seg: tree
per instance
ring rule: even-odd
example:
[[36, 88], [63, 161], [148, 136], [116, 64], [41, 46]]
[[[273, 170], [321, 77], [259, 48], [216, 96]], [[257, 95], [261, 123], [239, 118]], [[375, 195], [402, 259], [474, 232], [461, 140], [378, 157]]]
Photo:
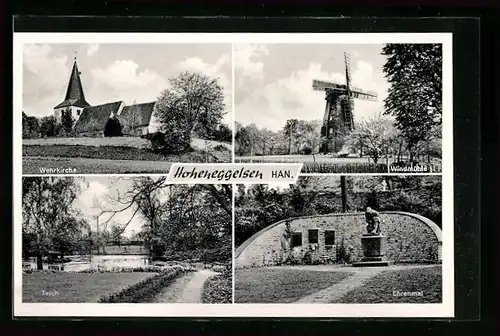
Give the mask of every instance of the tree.
[[116, 225], [112, 225], [110, 231], [110, 239], [115, 243], [120, 246], [122, 244], [123, 240], [123, 231], [119, 226], [115, 224]]
[[220, 123], [225, 113], [224, 95], [222, 86], [219, 83], [218, 78], [214, 78], [198, 73], [183, 72], [179, 76], [170, 78], [170, 88], [166, 90], [161, 94], [155, 107], [155, 114], [158, 118], [160, 130], [166, 134], [166, 137], [174, 139], [180, 139], [183, 145], [181, 151], [187, 150], [190, 146], [191, 137], [193, 133], [204, 135], [210, 134]]
[[237, 144], [237, 152], [239, 156], [248, 155], [252, 156], [256, 154], [257, 149], [263, 149], [261, 132], [255, 124], [251, 124], [245, 127], [239, 127], [235, 135], [235, 140]]
[[387, 98], [384, 101], [385, 114], [394, 116], [396, 120], [396, 125], [406, 139], [411, 161], [415, 153], [415, 148], [422, 142], [426, 140], [434, 127], [441, 124], [442, 118], [442, 44], [386, 44], [381, 53], [388, 57], [383, 69], [390, 86]]
[[33, 116], [27, 116], [23, 111], [22, 113], [22, 126], [23, 138], [31, 138], [36, 137], [39, 135], [40, 129], [39, 123], [37, 118]]
[[130, 108], [130, 110], [127, 116], [127, 125], [126, 130], [123, 131], [128, 134], [135, 135], [136, 132], [136, 128], [141, 124], [142, 120], [142, 118], [140, 108], [136, 103], [135, 100], [133, 104]]
[[342, 206], [342, 210], [343, 212], [347, 212], [348, 210], [348, 189], [345, 175], [341, 175], [343, 176], [340, 176], [341, 186], [341, 192]]
[[310, 153], [304, 153], [307, 154], [312, 154], [314, 162], [315, 160], [315, 154], [318, 152], [322, 142], [321, 131], [322, 121], [320, 120], [307, 121], [299, 120], [297, 127], [298, 131], [297, 132], [299, 136], [298, 140], [302, 142], [302, 145], [306, 145], [310, 149]]
[[284, 136], [287, 141], [288, 139], [288, 154], [291, 155], [292, 151], [292, 143], [295, 138], [297, 134], [297, 127], [299, 123], [300, 122], [296, 119], [288, 119], [282, 131]]
[[37, 269], [43, 269], [42, 259], [44, 255], [51, 249], [55, 248], [58, 240], [61, 241], [66, 237], [71, 236], [80, 232], [82, 222], [75, 219], [76, 214], [71, 207], [79, 192], [79, 187], [76, 181], [73, 177], [24, 177], [22, 183], [22, 189], [23, 231], [27, 234], [32, 234], [35, 238], [33, 244], [37, 261]]
[[108, 213], [108, 217], [103, 223], [104, 225], [114, 219], [116, 214], [131, 210], [132, 213], [126, 222], [118, 225], [115, 234], [123, 232], [135, 216], [142, 218], [144, 222], [140, 235], [153, 259], [169, 254], [174, 255], [181, 252], [185, 252], [193, 258], [201, 253], [199, 248], [214, 249], [219, 257], [231, 258], [232, 210], [231, 204], [232, 196], [232, 189], [230, 185], [172, 185], [168, 184], [165, 177], [156, 178], [148, 177], [132, 178], [130, 188], [122, 195], [117, 195], [113, 201], [113, 204], [106, 209], [102, 209], [100, 216]]
[[230, 127], [228, 125], [221, 123], [216, 130], [213, 131], [210, 137], [211, 138], [216, 141], [231, 143], [232, 143], [232, 131]]
[[40, 122], [40, 132], [42, 136], [49, 137], [53, 137], [57, 135], [58, 135], [59, 130], [59, 126], [57, 122], [57, 119], [53, 116], [46, 116], [48, 117], [43, 117]]
[[388, 153], [391, 143], [391, 128], [388, 120], [380, 116], [360, 121], [357, 126], [346, 138], [346, 144], [350, 146], [355, 146], [361, 144], [365, 150], [367, 155], [372, 159], [374, 163], [377, 163], [380, 158]]
[[63, 111], [61, 118], [61, 124], [62, 128], [67, 135], [68, 133], [68, 135], [72, 133], [74, 124], [74, 120], [71, 112], [70, 110], [68, 111]]

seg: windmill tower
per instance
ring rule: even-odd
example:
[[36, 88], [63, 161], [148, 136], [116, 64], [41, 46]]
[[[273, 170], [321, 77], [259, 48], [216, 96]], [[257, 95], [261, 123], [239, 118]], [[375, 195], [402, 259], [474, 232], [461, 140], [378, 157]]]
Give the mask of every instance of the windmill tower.
[[316, 91], [324, 91], [326, 103], [321, 134], [326, 140], [320, 148], [320, 152], [325, 154], [331, 152], [337, 153], [343, 148], [343, 136], [354, 129], [354, 105], [353, 98], [364, 100], [377, 101], [377, 93], [350, 86], [351, 82], [350, 58], [349, 54], [344, 53], [344, 62], [345, 68], [346, 84], [341, 84], [317, 80], [313, 80], [312, 88]]

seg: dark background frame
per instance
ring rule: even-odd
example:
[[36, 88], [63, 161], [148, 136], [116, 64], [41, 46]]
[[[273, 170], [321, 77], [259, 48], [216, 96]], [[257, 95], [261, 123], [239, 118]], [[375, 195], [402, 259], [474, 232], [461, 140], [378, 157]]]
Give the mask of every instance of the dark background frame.
[[[237, 32], [431, 32], [453, 32], [454, 72], [454, 132], [455, 200], [455, 293], [456, 320], [472, 321], [480, 319], [480, 228], [481, 206], [480, 202], [481, 180], [480, 80], [480, 57], [479, 50], [481, 37], [479, 33], [480, 21], [476, 18], [372, 18], [352, 17], [348, 18], [248, 17], [214, 17], [182, 18], [169, 16], [163, 17], [90, 17], [20, 16], [14, 18], [14, 32]], [[47, 326], [60, 325], [82, 327], [82, 323], [75, 324], [76, 320], [99, 321], [103, 327], [117, 326], [121, 329], [164, 329], [165, 327], [179, 329], [193, 328], [193, 318], [75, 318], [70, 321], [66, 318], [15, 318], [15, 323], [33, 327], [42, 323]], [[252, 325], [262, 330], [308, 330], [314, 323], [314, 330], [332, 331], [330, 321], [338, 321], [342, 319], [314, 319], [230, 318], [207, 318], [194, 324], [207, 330], [224, 325], [228, 327], [243, 326], [242, 322], [255, 321]], [[450, 319], [436, 319], [432, 324], [426, 319], [388, 319], [393, 327], [400, 326], [403, 333], [430, 331], [437, 326], [449, 323]], [[372, 331], [381, 331], [383, 327], [373, 319], [343, 319], [343, 324], [335, 323], [334, 331], [363, 330], [367, 327]], [[5, 96], [5, 111], [12, 111], [11, 99], [12, 67], [11, 59], [5, 57]], [[12, 309], [12, 279], [3, 267], [3, 278], [10, 278], [10, 293], [2, 296], [8, 299], [4, 301], [5, 308]], [[3, 246], [12, 249], [12, 226], [3, 234], [6, 242]], [[12, 116], [6, 113], [2, 122], [4, 127], [12, 124]], [[483, 95], [492, 94], [494, 87], [483, 87]], [[485, 145], [491, 147], [492, 134], [488, 134]], [[32, 10], [33, 15], [44, 10], [39, 9]], [[3, 310], [7, 320], [9, 310]], [[10, 37], [10, 51], [12, 51], [12, 41]], [[409, 320], [413, 326], [408, 326]]]

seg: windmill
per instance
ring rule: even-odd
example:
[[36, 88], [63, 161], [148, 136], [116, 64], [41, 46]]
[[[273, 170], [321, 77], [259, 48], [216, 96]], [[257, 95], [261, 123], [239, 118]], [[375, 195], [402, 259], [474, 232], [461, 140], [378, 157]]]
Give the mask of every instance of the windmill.
[[349, 54], [344, 53], [346, 84], [341, 84], [317, 80], [313, 80], [312, 88], [316, 91], [324, 91], [326, 103], [323, 121], [323, 125], [321, 129], [321, 135], [326, 140], [320, 148], [320, 152], [325, 154], [329, 152], [339, 152], [342, 148], [343, 144], [341, 139], [337, 139], [338, 134], [344, 134], [354, 129], [354, 122], [353, 111], [354, 107], [353, 98], [364, 100], [377, 101], [377, 93], [350, 86], [351, 84], [350, 59]]

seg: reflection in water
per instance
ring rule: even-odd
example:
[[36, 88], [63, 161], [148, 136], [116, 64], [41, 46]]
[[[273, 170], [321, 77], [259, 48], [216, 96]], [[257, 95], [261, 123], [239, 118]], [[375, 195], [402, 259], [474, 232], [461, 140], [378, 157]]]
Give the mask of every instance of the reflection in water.
[[[145, 255], [99, 255], [91, 257], [89, 256], [69, 257], [73, 260], [67, 263], [59, 264], [51, 264], [43, 263], [43, 269], [56, 269], [64, 271], [74, 272], [83, 271], [88, 269], [105, 270], [112, 270], [118, 268], [132, 268], [149, 266], [150, 262], [149, 257]], [[28, 268], [36, 269], [36, 260], [30, 258], [29, 262], [23, 264]]]

